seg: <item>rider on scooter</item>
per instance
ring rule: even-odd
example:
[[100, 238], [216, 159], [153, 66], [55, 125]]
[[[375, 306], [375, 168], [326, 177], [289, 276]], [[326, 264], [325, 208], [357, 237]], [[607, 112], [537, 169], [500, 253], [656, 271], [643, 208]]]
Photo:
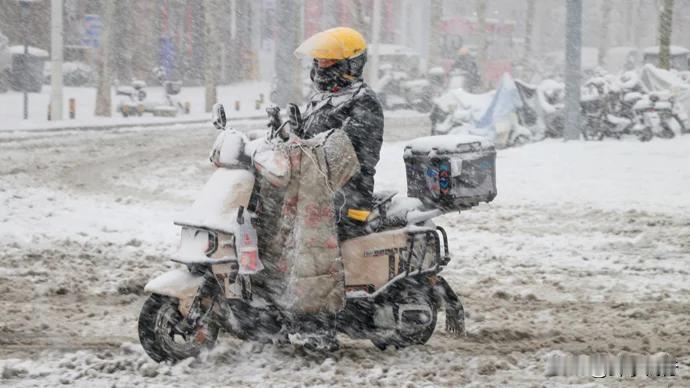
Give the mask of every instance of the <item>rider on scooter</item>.
[[[342, 129], [348, 136], [360, 165], [360, 170], [332, 197], [339, 242], [364, 235], [367, 217], [372, 207], [375, 169], [379, 159], [383, 138], [383, 109], [375, 94], [362, 79], [364, 66], [367, 58], [366, 43], [361, 34], [352, 28], [339, 27], [316, 33], [297, 48], [296, 53], [311, 57], [313, 62], [310, 74], [314, 87], [314, 92], [303, 114], [303, 123], [295, 132], [300, 138], [309, 139], [323, 132], [338, 128]], [[339, 347], [336, 337], [335, 316], [331, 311], [318, 314], [307, 314], [298, 319], [302, 326], [300, 332], [310, 333], [306, 339], [305, 346], [333, 350]]]
[[310, 74], [315, 90], [303, 115], [305, 119], [301, 132], [301, 137], [310, 138], [319, 133], [335, 128], [342, 128], [348, 135], [356, 153], [361, 169], [333, 198], [340, 242], [365, 234], [365, 220], [372, 206], [374, 183], [375, 167], [379, 160], [383, 136], [383, 117], [382, 106], [374, 92], [363, 80], [363, 72], [367, 57], [366, 43], [362, 35], [354, 29], [345, 27], [338, 27], [317, 33], [305, 41], [297, 48], [296, 53], [312, 58], [313, 62]]

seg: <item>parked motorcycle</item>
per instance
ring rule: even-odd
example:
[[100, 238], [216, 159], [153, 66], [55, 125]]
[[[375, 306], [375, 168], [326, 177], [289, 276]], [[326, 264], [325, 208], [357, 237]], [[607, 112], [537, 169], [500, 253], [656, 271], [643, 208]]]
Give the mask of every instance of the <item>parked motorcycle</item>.
[[617, 93], [612, 90], [606, 79], [602, 77], [594, 77], [587, 81], [582, 90], [581, 101], [581, 109], [584, 120], [582, 133], [585, 140], [602, 140], [606, 137], [612, 137], [620, 140], [629, 124], [630, 126], [631, 120], [616, 115], [612, 113], [612, 106], [619, 98]]
[[635, 116], [635, 121], [629, 128], [630, 133], [636, 135], [640, 141], [650, 141], [653, 137], [666, 138], [674, 138], [677, 132], [681, 134], [686, 132], [684, 123], [674, 111], [674, 100], [669, 93], [663, 93], [656, 92], [641, 96], [635, 102], [633, 109]]
[[671, 138], [678, 134], [687, 133], [687, 128], [670, 92], [658, 92], [647, 93], [641, 84], [638, 74], [633, 71], [626, 71], [616, 80], [620, 88], [618, 95], [613, 97], [612, 109], [617, 116], [629, 120], [628, 126], [624, 129], [624, 133], [634, 135], [641, 141], [649, 141], [655, 136], [663, 138]]
[[147, 93], [145, 89], [146, 83], [141, 80], [134, 80], [130, 86], [118, 86], [116, 89], [116, 96], [122, 96], [125, 98], [120, 100], [117, 107], [117, 111], [121, 113], [125, 117], [134, 116], [132, 115], [141, 116], [144, 112], [144, 101], [147, 97]]
[[115, 94], [126, 97], [118, 103], [117, 110], [125, 117], [135, 115], [140, 116], [145, 113], [151, 113], [155, 116], [164, 116], [173, 117], [181, 113], [188, 114], [190, 109], [189, 104], [184, 104], [173, 97], [181, 91], [182, 81], [167, 81], [164, 69], [160, 68], [154, 68], [153, 73], [159, 83], [163, 88], [163, 101], [158, 101], [147, 99], [146, 82], [139, 80], [132, 82], [131, 86], [118, 87]]
[[[271, 298], [265, 282], [267, 253], [258, 249], [262, 237], [255, 225], [263, 220], [257, 217], [255, 192], [257, 187], [263, 187], [280, 166], [260, 163], [286, 139], [306, 147], [296, 136], [303, 120], [296, 106], [291, 106], [288, 120], [282, 124], [277, 108], [268, 110], [271, 130], [268, 135], [252, 140], [243, 134], [227, 127], [224, 108], [218, 103], [213, 109], [213, 126], [222, 131], [215, 143], [211, 158], [217, 168], [190, 210], [175, 223], [182, 228], [180, 247], [173, 260], [187, 268], [173, 270], [151, 280], [144, 289], [150, 295], [140, 311], [138, 329], [140, 341], [147, 354], [156, 361], [176, 361], [199, 354], [202, 350], [213, 346], [221, 329], [239, 338], [264, 342], [285, 343], [300, 335], [306, 316], [293, 314]], [[431, 220], [445, 212], [463, 210], [495, 198], [495, 152], [492, 145], [484, 139], [449, 137], [438, 142], [423, 139], [407, 148], [405, 154], [408, 179], [408, 198], [389, 193], [377, 194], [373, 208], [366, 218], [368, 234], [345, 242], [340, 247], [344, 269], [346, 300], [344, 309], [337, 314], [335, 326], [339, 332], [356, 339], [368, 339], [381, 349], [391, 346], [398, 348], [427, 342], [435, 329], [439, 308], [446, 307], [446, 331], [464, 334], [464, 312], [460, 300], [440, 273], [451, 260], [446, 232]]]
[[436, 80], [439, 78], [436, 69], [431, 69], [426, 78], [411, 79], [405, 71], [397, 70], [390, 64], [384, 64], [379, 69], [381, 76], [374, 89], [384, 108], [388, 110], [402, 109], [413, 109], [422, 113], [427, 113], [431, 111], [432, 107], [432, 100], [435, 96], [439, 95], [442, 89], [442, 85]]

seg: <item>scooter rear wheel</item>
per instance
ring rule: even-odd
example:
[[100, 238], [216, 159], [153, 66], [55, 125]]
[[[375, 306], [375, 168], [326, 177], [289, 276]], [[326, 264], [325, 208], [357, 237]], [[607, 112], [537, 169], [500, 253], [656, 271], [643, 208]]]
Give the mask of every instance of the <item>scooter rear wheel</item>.
[[385, 350], [389, 346], [394, 346], [398, 349], [414, 345], [421, 345], [426, 343], [430, 338], [434, 332], [437, 320], [438, 308], [435, 303], [430, 290], [426, 289], [411, 288], [407, 288], [400, 291], [400, 295], [395, 299], [400, 304], [406, 303], [423, 305], [428, 307], [431, 313], [426, 324], [412, 331], [407, 330], [403, 330], [398, 327], [393, 335], [387, 337], [372, 339], [372, 343], [381, 350]]
[[663, 129], [663, 131], [660, 137], [667, 138], [675, 138], [676, 133], [683, 134], [685, 131], [684, 125], [676, 115], [672, 115], [662, 121], [661, 125]]
[[645, 129], [640, 132], [639, 132], [637, 136], [639, 141], [644, 142], [650, 141], [653, 137], [653, 133], [650, 128], [645, 128]]
[[173, 298], [156, 294], [152, 294], [145, 302], [140, 313], [138, 324], [138, 331], [140, 342], [148, 355], [156, 362], [170, 361], [175, 362], [191, 357], [196, 357], [204, 349], [213, 348], [219, 332], [219, 326], [211, 319], [206, 320], [196, 327], [191, 333], [184, 335], [176, 333], [175, 326], [184, 318], [178, 308], [178, 300]]

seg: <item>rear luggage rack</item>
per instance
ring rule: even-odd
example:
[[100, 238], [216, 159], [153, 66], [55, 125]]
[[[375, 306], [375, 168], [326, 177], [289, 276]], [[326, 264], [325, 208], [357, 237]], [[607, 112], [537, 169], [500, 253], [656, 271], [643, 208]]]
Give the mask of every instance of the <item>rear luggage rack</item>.
[[[406, 277], [410, 275], [420, 274], [424, 272], [432, 271], [436, 272], [440, 271], [441, 267], [447, 265], [450, 260], [447, 235], [443, 228], [438, 226], [434, 229], [424, 229], [416, 231], [408, 231], [408, 246], [406, 252], [400, 255], [400, 270], [397, 272], [400, 274], [404, 272]], [[418, 236], [423, 236], [425, 240], [425, 247], [432, 241], [434, 245], [434, 259], [430, 266], [425, 267], [424, 259], [426, 258], [426, 250], [423, 252], [421, 257], [416, 257], [414, 249]], [[413, 262], [413, 257], [417, 258], [416, 262]], [[440, 247], [443, 246], [443, 255]]]

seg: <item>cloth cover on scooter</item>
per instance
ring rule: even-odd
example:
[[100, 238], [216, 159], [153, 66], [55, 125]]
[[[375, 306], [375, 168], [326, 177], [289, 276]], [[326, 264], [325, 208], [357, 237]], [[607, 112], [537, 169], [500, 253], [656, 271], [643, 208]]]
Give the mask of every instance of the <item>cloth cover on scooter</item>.
[[[339, 128], [318, 135], [308, 140], [293, 138], [289, 142], [276, 145], [272, 152], [272, 158], [260, 157], [254, 159], [257, 169], [276, 186], [284, 186], [285, 195], [281, 212], [282, 217], [271, 240], [273, 246], [282, 242], [279, 262], [284, 260], [284, 265], [278, 265], [285, 273], [285, 292], [274, 301], [284, 308], [297, 313], [334, 312], [341, 311], [345, 304], [344, 273], [336, 233], [333, 199], [335, 192], [360, 170], [358, 159], [347, 134]], [[280, 166], [278, 174], [270, 171], [270, 165]]]

